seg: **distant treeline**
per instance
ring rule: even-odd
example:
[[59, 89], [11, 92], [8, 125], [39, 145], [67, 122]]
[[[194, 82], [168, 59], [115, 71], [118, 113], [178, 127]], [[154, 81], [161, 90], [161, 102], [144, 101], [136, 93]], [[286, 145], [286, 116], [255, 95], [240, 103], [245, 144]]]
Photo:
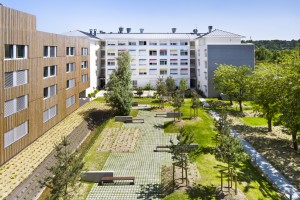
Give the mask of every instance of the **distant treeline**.
[[258, 48], [262, 48], [263, 47], [267, 49], [272, 51], [275, 50], [289, 50], [293, 49], [300, 48], [300, 39], [298, 40], [293, 40], [289, 41], [285, 40], [260, 40], [256, 41], [248, 40], [244, 41], [243, 39], [242, 43], [252, 43], [254, 44], [256, 49]]

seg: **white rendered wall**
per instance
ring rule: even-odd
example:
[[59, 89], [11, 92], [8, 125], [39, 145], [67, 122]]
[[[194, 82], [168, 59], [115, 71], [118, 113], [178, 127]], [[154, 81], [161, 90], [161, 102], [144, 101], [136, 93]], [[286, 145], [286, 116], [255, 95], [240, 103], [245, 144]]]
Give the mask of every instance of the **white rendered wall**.
[[89, 51], [90, 57], [89, 65], [90, 69], [90, 75], [89, 79], [90, 83], [90, 87], [86, 89], [86, 94], [88, 94], [94, 91], [97, 87], [97, 53], [100, 47], [99, 42], [100, 41], [91, 40], [90, 43], [90, 53]]

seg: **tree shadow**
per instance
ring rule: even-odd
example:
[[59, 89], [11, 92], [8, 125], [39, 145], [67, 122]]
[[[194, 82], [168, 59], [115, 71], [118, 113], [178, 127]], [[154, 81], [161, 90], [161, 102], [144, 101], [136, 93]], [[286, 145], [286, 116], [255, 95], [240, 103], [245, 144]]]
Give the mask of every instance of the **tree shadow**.
[[201, 199], [206, 200], [215, 199], [216, 197], [216, 187], [214, 185], [206, 186], [199, 184], [198, 184], [194, 186], [193, 187], [188, 189], [187, 192], [188, 195], [190, 199], [194, 200], [195, 199]]
[[141, 190], [137, 193], [138, 195], [137, 199], [142, 199], [149, 200], [157, 198], [161, 198], [163, 195], [161, 193], [161, 185], [159, 184], [148, 184], [144, 185], [140, 185]]
[[87, 125], [89, 130], [93, 130], [98, 126], [104, 121], [112, 117], [113, 115], [113, 111], [111, 110], [99, 110], [94, 108], [83, 112], [80, 112], [79, 115], [83, 116], [84, 120], [86, 121], [88, 125]]

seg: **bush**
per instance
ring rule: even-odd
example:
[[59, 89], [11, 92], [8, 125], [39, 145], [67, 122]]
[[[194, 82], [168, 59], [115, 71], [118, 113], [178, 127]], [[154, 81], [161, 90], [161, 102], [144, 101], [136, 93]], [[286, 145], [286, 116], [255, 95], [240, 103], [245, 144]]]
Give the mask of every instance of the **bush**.
[[202, 90], [200, 89], [196, 89], [196, 91], [201, 97], [205, 98], [206, 96]]
[[151, 84], [149, 83], [147, 83], [144, 88], [144, 90], [151, 90], [152, 88], [151, 89]]
[[158, 94], [156, 93], [154, 93], [152, 98], [155, 99], [157, 99], [158, 98]]

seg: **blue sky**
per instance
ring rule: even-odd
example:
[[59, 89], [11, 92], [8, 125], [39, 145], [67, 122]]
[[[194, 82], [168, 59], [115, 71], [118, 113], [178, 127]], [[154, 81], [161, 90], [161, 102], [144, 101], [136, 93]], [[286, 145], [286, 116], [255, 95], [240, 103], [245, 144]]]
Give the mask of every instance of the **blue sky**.
[[191, 32], [196, 26], [200, 32], [207, 32], [207, 26], [211, 25], [215, 28], [235, 33], [246, 36], [245, 40], [251, 37], [253, 40], [274, 39], [284, 39], [282, 40], [300, 39], [300, 0], [0, 0], [3, 5], [8, 7], [32, 14], [37, 16], [37, 30], [56, 33], [62, 33], [74, 30], [80, 30], [87, 31], [91, 28], [108, 32], [117, 32], [119, 26], [127, 27], [131, 27], [133, 32], [138, 32], [140, 28], [144, 28], [146, 32], [171, 32], [171, 27], [176, 27], [178, 32]]

